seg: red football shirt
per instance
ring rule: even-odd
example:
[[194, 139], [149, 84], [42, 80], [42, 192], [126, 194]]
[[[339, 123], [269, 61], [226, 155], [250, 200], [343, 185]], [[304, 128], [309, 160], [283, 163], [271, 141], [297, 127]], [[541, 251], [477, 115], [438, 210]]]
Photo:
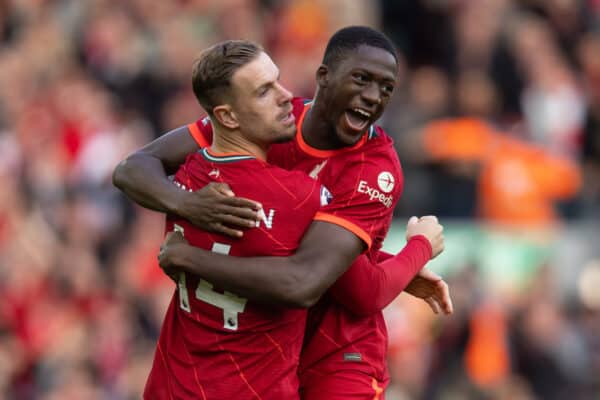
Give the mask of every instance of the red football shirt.
[[[214, 287], [208, 282], [189, 274], [181, 274], [178, 289], [172, 299], [163, 323], [152, 369], [145, 390], [145, 399], [195, 398], [200, 399], [293, 399], [298, 397], [298, 384], [297, 371], [306, 318], [306, 310], [278, 307], [268, 308]], [[168, 216], [166, 230], [181, 229], [191, 245], [221, 253], [237, 256], [287, 256], [295, 251], [306, 229], [311, 223], [321, 203], [321, 184], [309, 178], [303, 173], [283, 170], [247, 155], [215, 155], [205, 148], [189, 156], [175, 176], [174, 183], [184, 190], [197, 190], [214, 181], [227, 182], [237, 195], [253, 199], [263, 204], [264, 216], [255, 229], [246, 230], [243, 239], [235, 239], [199, 230], [185, 220]]]
[[[337, 224], [351, 231], [363, 240], [368, 247], [366, 254], [375, 265], [377, 261], [376, 254], [380, 249], [391, 224], [394, 208], [401, 195], [403, 184], [402, 170], [392, 141], [379, 126], [373, 126], [354, 147], [330, 151], [324, 151], [310, 147], [303, 139], [301, 126], [304, 116], [311, 104], [307, 103], [301, 107], [295, 106], [298, 129], [295, 140], [290, 143], [274, 145], [269, 154], [269, 162], [288, 168], [302, 171], [319, 180], [334, 195], [331, 203], [319, 211], [315, 219]], [[301, 386], [312, 385], [319, 377], [349, 369], [361, 371], [383, 383], [388, 379], [385, 359], [387, 350], [387, 329], [381, 312], [365, 317], [358, 317], [334, 301], [328, 292], [309, 312], [306, 335], [299, 370]]]
[[[401, 195], [403, 184], [402, 170], [392, 141], [379, 126], [372, 126], [355, 146], [336, 150], [321, 150], [310, 147], [303, 139], [301, 126], [305, 114], [312, 104], [308, 101], [296, 98], [292, 100], [298, 129], [295, 139], [287, 143], [273, 145], [268, 154], [268, 161], [286, 169], [301, 171], [318, 180], [330, 191], [333, 197], [328, 206], [320, 209], [315, 219], [340, 225], [354, 233], [365, 242], [368, 248], [365, 255], [377, 264], [376, 256], [390, 227], [394, 208]], [[318, 377], [346, 370], [360, 371], [384, 383], [388, 378], [385, 358], [387, 350], [387, 329], [381, 312], [365, 317], [358, 317], [334, 301], [328, 293], [309, 311], [306, 336], [299, 367], [301, 386], [314, 384]], [[200, 147], [208, 146], [212, 139], [212, 128], [207, 118], [187, 126]]]

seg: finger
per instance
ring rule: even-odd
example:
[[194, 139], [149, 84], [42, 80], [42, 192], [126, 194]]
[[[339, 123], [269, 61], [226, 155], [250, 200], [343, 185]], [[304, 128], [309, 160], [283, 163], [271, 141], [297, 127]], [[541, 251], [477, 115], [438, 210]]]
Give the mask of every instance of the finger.
[[424, 299], [428, 304], [432, 310], [435, 314], [439, 314], [440, 310], [440, 308], [436, 300], [431, 297], [428, 297]]
[[419, 276], [428, 280], [433, 281], [442, 281], [442, 277], [433, 271], [425, 267], [419, 272]]
[[165, 248], [179, 241], [183, 241], [183, 236], [180, 234], [176, 232], [171, 234], [164, 240], [163, 245]]
[[164, 242], [166, 242], [173, 236], [174, 232], [175, 231], [171, 231], [169, 232], [165, 235]]
[[222, 204], [217, 208], [218, 213], [222, 215], [230, 215], [255, 222], [261, 219], [258, 212], [248, 207], [241, 207], [233, 206]]
[[213, 186], [216, 191], [228, 197], [234, 197], [235, 195], [227, 183], [214, 183]]
[[214, 217], [219, 220], [219, 223], [241, 228], [251, 228], [256, 226], [256, 221], [249, 219], [241, 218], [234, 215], [220, 214]]
[[431, 215], [427, 215], [420, 218], [419, 220], [431, 220], [437, 223], [438, 222], [438, 218], [435, 216]]
[[438, 284], [439, 291], [438, 289], [439, 294], [435, 297], [439, 297], [439, 302], [441, 303], [443, 310], [446, 314], [453, 314], [453, 306], [450, 294], [449, 287], [446, 282], [440, 281]]
[[413, 225], [417, 223], [419, 219], [418, 217], [414, 216], [413, 216], [409, 219], [408, 224], [409, 225]]
[[222, 199], [222, 205], [238, 208], [246, 208], [257, 211], [263, 207], [259, 202], [245, 198], [241, 197], [226, 197]]
[[211, 225], [213, 232], [222, 234], [228, 236], [232, 237], [237, 238], [243, 237], [243, 231], [230, 228], [222, 224], [217, 222], [218, 223], [211, 224]]
[[179, 230], [173, 230], [175, 231], [168, 232], [165, 237], [165, 239], [163, 243], [167, 243], [174, 240], [179, 239], [183, 239], [183, 236]]

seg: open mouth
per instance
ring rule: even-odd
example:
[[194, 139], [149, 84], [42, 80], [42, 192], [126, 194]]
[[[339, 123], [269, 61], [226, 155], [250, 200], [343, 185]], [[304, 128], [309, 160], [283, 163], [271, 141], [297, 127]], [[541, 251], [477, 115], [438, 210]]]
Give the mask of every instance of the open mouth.
[[364, 110], [356, 108], [346, 110], [345, 115], [346, 121], [350, 128], [357, 131], [361, 131], [365, 129], [369, 123], [372, 116], [372, 114]]

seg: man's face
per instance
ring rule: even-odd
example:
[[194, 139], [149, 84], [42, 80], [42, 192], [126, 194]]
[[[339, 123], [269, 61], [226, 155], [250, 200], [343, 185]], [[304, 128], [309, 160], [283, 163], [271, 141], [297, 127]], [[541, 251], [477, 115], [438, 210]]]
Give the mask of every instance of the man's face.
[[348, 51], [344, 59], [340, 61], [334, 69], [329, 69], [327, 73], [327, 87], [319, 89], [325, 94], [330, 122], [335, 128], [338, 141], [345, 145], [351, 145], [357, 142], [362, 136], [367, 128], [380, 117], [390, 99], [396, 84], [398, 70], [398, 66], [393, 55], [383, 49], [366, 45], [361, 45], [354, 51]]
[[292, 112], [291, 93], [279, 83], [279, 70], [268, 55], [262, 52], [259, 56], [239, 69], [233, 74], [231, 82], [233, 99], [232, 106], [240, 125], [240, 131], [246, 138], [254, 143], [265, 145], [290, 140], [296, 133], [295, 118]]

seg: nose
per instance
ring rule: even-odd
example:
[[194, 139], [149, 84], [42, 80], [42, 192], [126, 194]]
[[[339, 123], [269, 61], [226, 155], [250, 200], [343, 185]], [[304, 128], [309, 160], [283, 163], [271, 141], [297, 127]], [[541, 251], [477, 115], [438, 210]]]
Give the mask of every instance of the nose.
[[279, 83], [277, 83], [277, 88], [280, 94], [279, 98], [280, 104], [284, 104], [288, 102], [290, 102], [293, 97], [292, 93]]
[[381, 104], [381, 95], [379, 86], [376, 82], [371, 82], [361, 93], [361, 97], [370, 105], [378, 104], [377, 105]]

